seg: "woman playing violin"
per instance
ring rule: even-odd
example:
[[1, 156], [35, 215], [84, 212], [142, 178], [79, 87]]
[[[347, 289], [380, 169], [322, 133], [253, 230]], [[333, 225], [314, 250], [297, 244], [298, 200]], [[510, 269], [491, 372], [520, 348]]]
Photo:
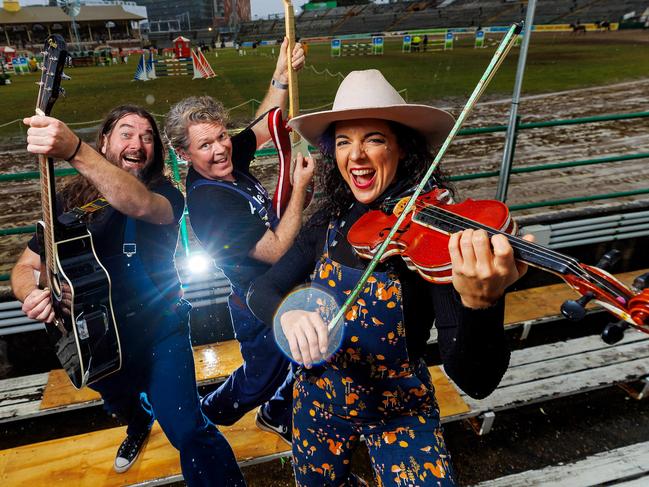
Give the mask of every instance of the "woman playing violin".
[[[496, 388], [508, 366], [510, 355], [503, 328], [505, 290], [525, 273], [525, 265], [515, 262], [509, 241], [501, 234], [490, 239], [485, 232], [468, 230], [451, 236], [448, 244], [452, 268], [452, 284], [432, 284], [407, 268], [402, 259], [390, 258], [376, 268], [354, 305], [346, 313], [342, 346], [333, 356], [322, 361], [327, 345], [327, 327], [318, 313], [294, 309], [278, 316], [294, 359], [301, 364], [294, 389], [293, 426], [294, 467], [297, 486], [364, 485], [363, 481], [350, 472], [351, 453], [363, 435], [379, 485], [452, 485], [456, 485], [450, 459], [444, 443], [432, 380], [422, 355], [433, 324], [437, 327], [439, 348], [446, 373], [471, 397], [484, 398]], [[332, 110], [295, 117], [290, 124], [313, 145], [319, 145], [324, 161], [320, 166], [320, 207], [287, 254], [252, 286], [247, 297], [252, 310], [268, 324], [284, 297], [306, 280], [325, 288], [342, 304], [369, 262], [359, 257], [346, 239], [348, 229], [360, 216], [417, 184], [433, 158], [430, 150], [447, 136], [455, 120], [449, 113], [428, 106], [407, 104], [377, 69], [350, 73], [339, 87]], [[448, 187], [439, 171], [434, 176], [436, 187]]]

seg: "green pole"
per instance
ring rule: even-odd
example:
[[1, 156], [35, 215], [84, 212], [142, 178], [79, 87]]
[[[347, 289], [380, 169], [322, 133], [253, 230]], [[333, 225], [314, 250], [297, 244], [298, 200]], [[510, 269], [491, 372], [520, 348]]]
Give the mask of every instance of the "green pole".
[[[185, 209], [182, 216], [180, 224], [180, 229], [181, 241], [185, 254], [185, 256], [189, 256], [190, 250], [187, 228], [186, 220], [187, 210]], [[168, 162], [172, 168], [173, 178], [176, 183], [180, 185], [180, 176], [177, 156], [175, 152], [172, 148], [169, 148]]]

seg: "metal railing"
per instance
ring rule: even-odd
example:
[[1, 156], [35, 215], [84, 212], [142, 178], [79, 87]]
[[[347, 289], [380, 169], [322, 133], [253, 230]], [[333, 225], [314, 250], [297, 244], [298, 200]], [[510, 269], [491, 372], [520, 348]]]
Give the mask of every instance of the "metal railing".
[[[634, 119], [649, 118], [649, 112], [636, 112], [632, 113], [613, 114], [569, 119], [561, 119], [548, 121], [520, 123], [520, 117], [516, 127], [516, 135], [519, 131], [533, 129]], [[599, 164], [604, 164], [649, 158], [649, 153], [639, 153], [590, 159], [576, 160], [522, 167], [516, 167], [511, 170], [511, 174], [518, 174]], [[534, 208], [559, 206], [573, 203], [594, 201], [640, 195], [649, 193], [649, 187], [641, 189], [584, 196], [511, 205], [510, 210], [514, 211]], [[466, 136], [491, 133], [506, 132], [506, 125], [461, 129], [457, 135]], [[456, 175], [449, 178], [453, 181], [469, 180], [494, 177], [506, 177], [497, 171], [487, 171], [475, 173]], [[35, 171], [24, 172], [0, 175], [0, 182], [7, 181], [23, 181], [39, 178], [39, 172]], [[0, 236], [32, 233], [36, 230], [34, 225], [0, 229]], [[171, 150], [167, 162], [171, 168], [175, 181], [180, 183], [179, 165], [182, 164]], [[189, 255], [189, 241], [184, 217], [181, 224], [181, 239], [185, 254]], [[278, 153], [273, 147], [257, 150], [254, 157], [269, 157]], [[69, 168], [55, 170], [55, 176], [67, 176], [76, 174], [76, 170]], [[8, 274], [0, 275], [0, 281], [8, 281]], [[510, 155], [514, 158], [514, 150]]]

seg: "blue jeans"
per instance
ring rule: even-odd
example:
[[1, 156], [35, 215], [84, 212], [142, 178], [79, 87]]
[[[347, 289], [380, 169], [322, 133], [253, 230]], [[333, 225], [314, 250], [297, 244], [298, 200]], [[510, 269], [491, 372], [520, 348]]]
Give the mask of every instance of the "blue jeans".
[[[173, 314], [159, 319], [156, 335], [161, 339], [144, 343], [137, 329], [141, 319], [129, 321], [120, 331], [124, 358], [124, 363], [120, 371], [90, 386], [102, 395], [107, 410], [128, 421], [128, 435], [148, 430], [155, 416], [172, 445], [179, 450], [183, 476], [188, 486], [244, 486], [245, 483], [231, 448], [224, 437], [214, 425], [207, 420], [201, 412], [195, 377], [194, 363], [189, 334], [188, 318], [181, 320]], [[148, 412], [140, 402], [144, 397], [152, 410]]]
[[210, 420], [219, 425], [230, 425], [236, 422], [247, 412], [264, 403], [265, 412], [275, 423], [285, 425], [290, 428], [294, 376], [290, 369], [290, 362], [277, 347], [271, 330], [254, 316], [240, 297], [234, 293], [229, 298], [229, 307], [236, 338], [239, 342], [244, 364], [236, 369], [220, 387], [208, 395], [204, 397], [202, 406], [204, 412]]

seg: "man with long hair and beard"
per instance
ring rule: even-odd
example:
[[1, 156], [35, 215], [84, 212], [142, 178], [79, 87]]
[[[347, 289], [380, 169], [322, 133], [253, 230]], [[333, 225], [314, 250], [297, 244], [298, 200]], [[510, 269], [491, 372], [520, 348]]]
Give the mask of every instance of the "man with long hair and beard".
[[[183, 475], [188, 485], [245, 485], [231, 448], [221, 433], [201, 414], [189, 333], [189, 304], [183, 298], [174, 258], [178, 234], [178, 224], [184, 209], [184, 197], [164, 173], [164, 148], [154, 118], [138, 106], [124, 105], [113, 109], [102, 124], [97, 137], [97, 151], [85, 143], [61, 121], [51, 117], [35, 116], [23, 120], [29, 126], [27, 151], [66, 160], [79, 172], [62, 191], [57, 202], [57, 212], [66, 212], [103, 196], [110, 205], [88, 217], [88, 227], [92, 235], [97, 256], [108, 272], [112, 282], [112, 300], [120, 335], [123, 362], [120, 370], [89, 386], [101, 394], [106, 409], [127, 423], [127, 436], [117, 451], [114, 467], [117, 472], [124, 472], [134, 463], [147, 438], [154, 419], [158, 420], [168, 439], [179, 450]], [[12, 271], [11, 281], [14, 294], [23, 304], [23, 310], [30, 318], [49, 323], [54, 319], [49, 290], [39, 289], [33, 273], [41, 268], [38, 243], [33, 237]]]

